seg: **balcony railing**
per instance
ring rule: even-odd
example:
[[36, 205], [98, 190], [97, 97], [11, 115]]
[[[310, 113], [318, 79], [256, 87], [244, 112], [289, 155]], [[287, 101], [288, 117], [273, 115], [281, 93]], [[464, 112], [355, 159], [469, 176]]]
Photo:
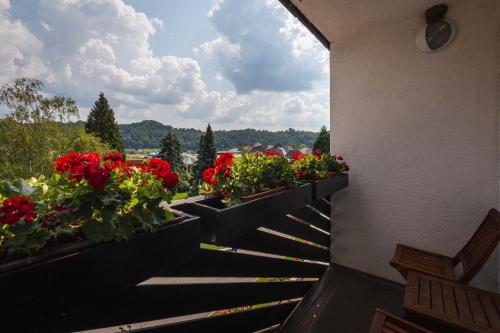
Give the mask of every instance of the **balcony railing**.
[[[152, 252], [145, 258], [131, 252], [115, 253], [115, 259], [108, 259], [111, 267], [118, 262], [123, 270], [101, 266], [103, 277], [98, 270], [86, 274], [76, 281], [66, 281], [72, 276], [60, 271], [31, 267], [28, 271], [39, 275], [22, 274], [15, 288], [1, 288], [9, 301], [3, 301], [2, 308], [2, 332], [60, 332], [90, 330], [107, 331], [180, 332], [214, 331], [229, 332], [249, 332], [279, 329], [304, 297], [319, 280], [329, 266], [330, 256], [330, 200], [328, 196], [317, 198], [312, 195], [312, 187], [309, 183], [307, 197], [302, 190], [288, 190], [304, 197], [304, 203], [299, 206], [300, 199], [278, 193], [244, 204], [246, 208], [236, 215], [230, 215], [229, 226], [226, 220], [208, 227], [206, 215], [184, 230], [191, 234], [196, 232], [196, 223], [201, 223], [201, 245], [198, 253], [192, 253], [182, 245], [193, 241], [181, 232], [164, 240], [176, 245], [176, 250], [169, 247], [170, 257], [178, 260], [166, 260], [154, 254], [159, 245], [150, 246]], [[187, 202], [179, 202], [174, 208], [195, 215], [192, 202], [199, 202], [201, 198], [192, 198]], [[333, 185], [329, 194], [347, 185], [347, 178], [341, 184]], [[81, 264], [74, 267], [73, 273], [88, 263], [80, 260]], [[209, 231], [219, 233], [219, 237], [211, 237]], [[148, 251], [147, 244], [138, 251]], [[50, 281], [61, 282], [60, 288]], [[16, 279], [17, 274], [10, 274], [11, 280]], [[99, 262], [99, 257], [95, 257], [90, 261]], [[244, 225], [249, 223], [253, 223], [251, 229]], [[21, 289], [29, 285], [29, 292]], [[257, 216], [255, 221], [247, 216]], [[240, 233], [237, 237], [225, 237]], [[279, 201], [281, 206], [272, 206]]]

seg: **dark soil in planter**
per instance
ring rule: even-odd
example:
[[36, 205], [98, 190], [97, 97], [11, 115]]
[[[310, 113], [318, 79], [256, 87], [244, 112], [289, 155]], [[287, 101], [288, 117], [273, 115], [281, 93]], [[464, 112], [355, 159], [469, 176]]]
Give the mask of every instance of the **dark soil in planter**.
[[201, 235], [202, 241], [212, 243], [222, 242], [236, 239], [269, 223], [274, 219], [285, 215], [310, 203], [312, 199], [311, 188], [311, 184], [303, 184], [296, 187], [285, 189], [271, 193], [266, 193], [252, 200], [228, 207], [225, 206], [218, 197], [210, 197], [194, 202], [188, 202], [175, 206], [176, 209], [201, 217]]

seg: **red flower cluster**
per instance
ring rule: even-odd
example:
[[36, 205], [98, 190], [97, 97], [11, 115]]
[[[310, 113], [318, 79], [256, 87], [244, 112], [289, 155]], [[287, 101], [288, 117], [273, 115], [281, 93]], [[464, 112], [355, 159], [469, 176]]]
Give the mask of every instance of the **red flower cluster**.
[[4, 200], [2, 205], [0, 208], [0, 224], [12, 225], [18, 222], [22, 217], [26, 223], [31, 223], [36, 216], [36, 213], [33, 211], [34, 207], [34, 203], [28, 197], [22, 196], [17, 196], [19, 197], [14, 197]]
[[68, 179], [79, 182], [83, 179], [86, 179], [93, 188], [103, 188], [107, 183], [110, 177], [111, 166], [108, 166], [104, 168], [100, 166], [101, 159], [98, 153], [91, 153], [81, 154], [73, 152], [57, 159], [54, 166], [59, 173], [68, 173]]
[[110, 176], [110, 170], [107, 168], [100, 167], [99, 164], [89, 163], [91, 164], [86, 165], [84, 169], [84, 178], [88, 180], [89, 185], [97, 189], [102, 189], [108, 183]]
[[322, 151], [316, 150], [313, 152], [313, 154], [316, 158], [317, 160], [321, 160], [322, 155], [321, 152]]
[[172, 172], [170, 173], [162, 179], [163, 185], [165, 187], [169, 189], [171, 189], [178, 185], [179, 183], [179, 178], [177, 174], [178, 173]]
[[292, 159], [298, 161], [304, 158], [305, 156], [304, 154], [299, 151], [295, 152], [292, 156]]
[[148, 172], [156, 176], [157, 178], [162, 179], [169, 174], [170, 174], [170, 163], [161, 159], [155, 158], [148, 160], [148, 163], [143, 167], [144, 171]]
[[216, 159], [214, 163], [215, 167], [215, 172], [217, 175], [222, 174], [226, 176], [227, 178], [231, 173], [231, 171], [230, 166], [235, 165], [233, 161], [234, 157], [231, 153], [223, 153]]
[[166, 188], [171, 189], [179, 184], [179, 177], [175, 172], [171, 172], [170, 164], [166, 161], [155, 158], [149, 160], [147, 164], [143, 166], [143, 170], [152, 174], [156, 176], [160, 180], [162, 180], [163, 184]]
[[300, 169], [297, 169], [296, 172], [297, 175], [299, 179], [300, 179], [304, 177], [304, 170]]
[[270, 150], [266, 152], [265, 156], [268, 157], [281, 157], [281, 155], [275, 151], [274, 150]]
[[105, 162], [105, 166], [106, 168], [111, 170], [119, 168], [125, 163], [124, 159], [121, 153], [117, 151], [115, 152], [106, 154], [103, 159]]
[[[107, 154], [101, 159], [98, 153], [81, 154], [73, 152], [57, 159], [54, 165], [55, 169], [60, 173], [67, 173], [70, 180], [75, 180], [80, 183], [83, 178], [87, 180], [90, 186], [99, 189], [104, 188], [109, 181], [112, 171], [116, 170], [122, 174], [128, 176], [132, 175], [131, 165], [125, 162], [121, 152], [116, 152]], [[175, 172], [171, 172], [170, 164], [166, 161], [159, 159], [150, 159], [146, 165], [136, 166], [143, 171], [153, 174], [157, 179], [161, 180], [164, 186], [170, 189], [176, 186], [179, 182], [179, 177]]]
[[208, 168], [204, 170], [203, 176], [204, 182], [210, 185], [215, 185], [217, 184], [217, 180], [215, 176], [216, 176], [215, 172], [215, 168]]

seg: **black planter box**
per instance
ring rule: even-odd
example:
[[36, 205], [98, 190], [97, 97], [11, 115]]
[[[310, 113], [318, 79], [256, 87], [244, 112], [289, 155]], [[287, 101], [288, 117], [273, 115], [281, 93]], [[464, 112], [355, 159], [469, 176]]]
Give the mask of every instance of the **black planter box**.
[[0, 309], [4, 314], [6, 310], [11, 312], [14, 303], [21, 307], [32, 303], [53, 304], [60, 304], [70, 301], [73, 295], [87, 295], [92, 299], [92, 293], [100, 293], [104, 290], [133, 286], [151, 277], [162, 269], [182, 264], [198, 256], [200, 239], [200, 218], [187, 215], [178, 216], [153, 233], [145, 232], [135, 234], [129, 241], [102, 243], [97, 244], [88, 242], [71, 245], [43, 255], [33, 257], [15, 264], [7, 264], [0, 266], [0, 293], [10, 302], [1, 302]]
[[311, 202], [312, 195], [311, 194], [312, 184], [304, 184], [275, 193], [250, 201], [226, 208], [218, 197], [208, 197], [195, 202], [185, 202], [174, 207], [177, 209], [201, 217], [201, 239], [205, 242], [222, 244], [228, 241], [234, 240], [271, 222], [273, 219], [281, 217], [292, 211], [303, 207]]
[[314, 181], [306, 181], [312, 184], [312, 192], [313, 200], [317, 200], [332, 194], [348, 186], [348, 173], [343, 173], [338, 175], [332, 176], [327, 178]]

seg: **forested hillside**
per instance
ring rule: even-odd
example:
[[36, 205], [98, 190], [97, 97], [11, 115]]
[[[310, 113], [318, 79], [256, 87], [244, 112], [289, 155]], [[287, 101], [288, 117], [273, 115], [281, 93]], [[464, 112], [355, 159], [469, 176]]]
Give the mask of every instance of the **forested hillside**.
[[[119, 125], [124, 144], [126, 148], [158, 148], [161, 139], [169, 132], [175, 133], [180, 140], [182, 149], [185, 150], [197, 150], [202, 130], [182, 128], [174, 128], [169, 125], [164, 125], [156, 121], [150, 120], [146, 120], [136, 123]], [[214, 136], [217, 149], [227, 149], [249, 145], [258, 142], [265, 144], [277, 144], [282, 145], [289, 144], [295, 146], [303, 144], [311, 148], [318, 133], [305, 131], [298, 131], [291, 129], [284, 131], [273, 132], [269, 131], [252, 129], [245, 129], [243, 130], [215, 131]]]

